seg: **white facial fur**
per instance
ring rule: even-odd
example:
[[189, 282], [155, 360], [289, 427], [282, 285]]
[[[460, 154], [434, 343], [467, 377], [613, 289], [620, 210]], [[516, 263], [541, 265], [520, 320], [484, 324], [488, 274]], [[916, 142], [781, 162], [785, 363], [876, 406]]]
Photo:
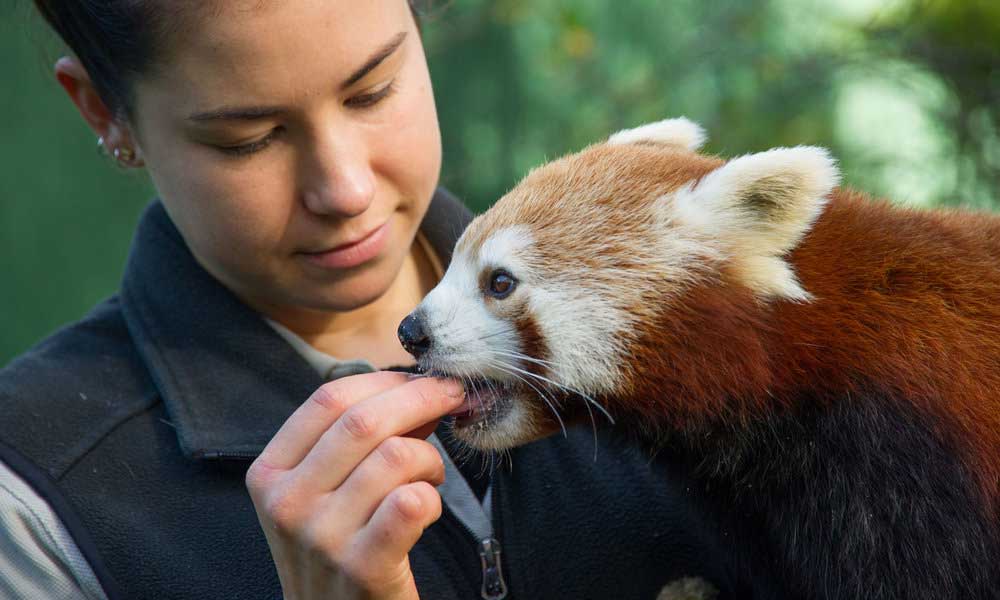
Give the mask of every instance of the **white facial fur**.
[[[513, 323], [497, 315], [487, 304], [479, 284], [482, 271], [503, 268], [525, 283], [536, 278], [529, 264], [519, 259], [531, 251], [534, 241], [527, 227], [517, 226], [495, 232], [473, 255], [461, 242], [443, 279], [421, 303], [418, 309], [422, 314], [433, 341], [433, 348], [425, 358], [431, 368], [461, 378], [487, 378], [500, 381], [513, 379], [510, 370], [520, 363], [512, 356], [522, 353], [519, 335]], [[523, 404], [515, 401], [501, 422], [491, 422], [488, 430], [480, 433], [478, 443], [482, 447], [506, 448], [522, 440], [517, 433], [534, 429], [531, 416]], [[519, 286], [517, 292], [524, 293], [527, 286]]]
[[[549, 266], [547, 273], [558, 272], [559, 277], [549, 277], [533, 265], [537, 257], [534, 237], [525, 225], [502, 228], [488, 237], [478, 249], [459, 243], [451, 264], [441, 283], [429, 294], [420, 307], [436, 349], [426, 355], [431, 367], [461, 377], [485, 377], [501, 381], [526, 380], [531, 384], [522, 388], [527, 397], [513, 397], [510, 411], [502, 419], [474, 432], [477, 447], [502, 449], [532, 439], [524, 436], [537, 430], [534, 423], [542, 395], [559, 396], [558, 389], [594, 396], [612, 392], [623, 376], [620, 370], [626, 363], [625, 353], [636, 322], [653, 315], [657, 307], [643, 298], [668, 279], [679, 285], [696, 278], [691, 266], [706, 250], [702, 245], [674, 236], [650, 237], [659, 243], [636, 249], [635, 255], [650, 268], [646, 271], [617, 269], [615, 255], [598, 247], [591, 248], [596, 255], [605, 255], [608, 261], [593, 271], [582, 272], [572, 264]], [[502, 316], [485, 301], [479, 284], [482, 271], [502, 267], [517, 278], [520, 311], [527, 311], [545, 343], [546, 356], [517, 359], [526, 352], [510, 314]], [[527, 370], [540, 364], [531, 360], [544, 360], [545, 380], [535, 378]], [[623, 234], [622, 239], [606, 239], [608, 247], [626, 244], [630, 238]], [[585, 229], [577, 232], [582, 240], [589, 237]]]
[[500, 374], [496, 368], [489, 366], [498, 352], [510, 353], [518, 351], [517, 337], [510, 323], [497, 317], [487, 306], [480, 288], [480, 275], [483, 269], [505, 266], [520, 273], [528, 270], [517, 259], [520, 252], [529, 249], [533, 241], [526, 228], [511, 228], [497, 233], [474, 257], [460, 251], [455, 254], [443, 279], [421, 303], [419, 309], [425, 318], [427, 331], [432, 332], [434, 346], [433, 355], [428, 357], [440, 369], [458, 376], [479, 376], [494, 377]]

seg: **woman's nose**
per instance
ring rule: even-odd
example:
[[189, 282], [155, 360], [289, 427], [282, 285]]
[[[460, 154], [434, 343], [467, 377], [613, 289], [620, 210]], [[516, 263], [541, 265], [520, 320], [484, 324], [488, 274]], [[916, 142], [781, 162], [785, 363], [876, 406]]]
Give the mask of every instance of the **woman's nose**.
[[375, 190], [375, 176], [371, 167], [367, 149], [361, 143], [349, 143], [343, 139], [336, 142], [322, 142], [316, 145], [302, 193], [302, 199], [306, 208], [315, 214], [342, 217], [354, 217], [366, 211], [373, 201]]

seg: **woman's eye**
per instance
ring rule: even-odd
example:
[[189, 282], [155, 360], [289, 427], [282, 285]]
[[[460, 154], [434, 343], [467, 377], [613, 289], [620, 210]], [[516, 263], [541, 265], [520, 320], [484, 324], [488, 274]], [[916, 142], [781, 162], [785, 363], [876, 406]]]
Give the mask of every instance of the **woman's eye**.
[[373, 92], [358, 95], [346, 100], [345, 105], [351, 108], [364, 108], [373, 106], [389, 96], [395, 89], [395, 80], [390, 80], [386, 85]]
[[[247, 156], [261, 151], [268, 147], [280, 131], [280, 128], [276, 128], [264, 137], [249, 143], [231, 146], [216, 146], [219, 150], [228, 155], [235, 156]], [[361, 109], [374, 106], [392, 94], [395, 89], [395, 80], [390, 80], [387, 84], [373, 92], [358, 95], [348, 99], [345, 103], [347, 107]]]
[[219, 150], [227, 154], [235, 156], [246, 156], [260, 151], [269, 146], [276, 136], [279, 130], [275, 129], [262, 138], [249, 143], [233, 146], [218, 146]]
[[509, 273], [501, 270], [497, 270], [492, 273], [490, 277], [489, 288], [490, 295], [496, 298], [501, 299], [505, 298], [511, 294], [516, 286], [517, 282]]

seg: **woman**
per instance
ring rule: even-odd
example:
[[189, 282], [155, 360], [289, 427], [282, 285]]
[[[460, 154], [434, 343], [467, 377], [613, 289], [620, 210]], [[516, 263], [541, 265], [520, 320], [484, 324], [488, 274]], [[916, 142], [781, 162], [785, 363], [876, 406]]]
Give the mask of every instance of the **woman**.
[[514, 452], [510, 468], [486, 469], [475, 460], [454, 463], [447, 435], [431, 435], [441, 419], [461, 403], [462, 389], [453, 382], [376, 370], [413, 365], [394, 337], [397, 325], [439, 278], [468, 212], [436, 186], [442, 155], [435, 109], [415, 15], [405, 0], [174, 3], [163, 0], [36, 0], [36, 5], [74, 52], [56, 63], [56, 77], [108, 153], [124, 167], [146, 168], [159, 194], [139, 225], [119, 294], [0, 371], [0, 397], [8, 416], [0, 427], [7, 592], [16, 597], [283, 598], [652, 598], [667, 580], [704, 573], [703, 533], [677, 485], [651, 470], [639, 455], [578, 432]]

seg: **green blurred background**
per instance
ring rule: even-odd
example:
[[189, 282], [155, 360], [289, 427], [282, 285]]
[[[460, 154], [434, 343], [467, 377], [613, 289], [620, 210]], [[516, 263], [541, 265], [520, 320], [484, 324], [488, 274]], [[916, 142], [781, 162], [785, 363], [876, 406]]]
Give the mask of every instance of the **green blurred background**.
[[[534, 165], [607, 136], [612, 131], [669, 116], [685, 115], [703, 124], [711, 135], [707, 150], [729, 156], [781, 145], [818, 144], [830, 147], [841, 162], [846, 184], [919, 206], [960, 205], [993, 209], [1000, 199], [1000, 0], [493, 0], [455, 0], [433, 10], [425, 24], [425, 40], [436, 89], [445, 147], [443, 182], [478, 211], [490, 204]], [[154, 191], [141, 173], [122, 172], [95, 152], [95, 140], [51, 77], [51, 65], [61, 50], [25, 0], [0, 0], [0, 109], [0, 264], [6, 274], [0, 286], [0, 365], [116, 290], [135, 221]]]

